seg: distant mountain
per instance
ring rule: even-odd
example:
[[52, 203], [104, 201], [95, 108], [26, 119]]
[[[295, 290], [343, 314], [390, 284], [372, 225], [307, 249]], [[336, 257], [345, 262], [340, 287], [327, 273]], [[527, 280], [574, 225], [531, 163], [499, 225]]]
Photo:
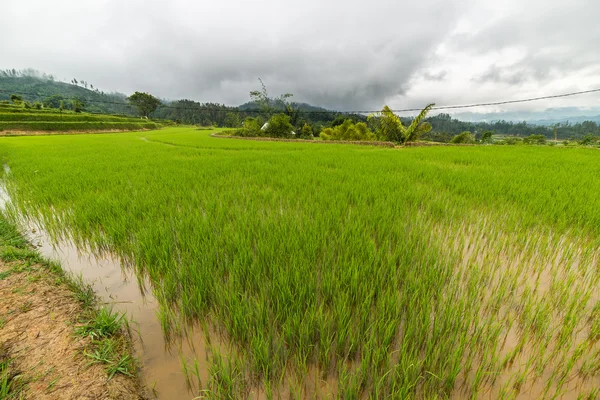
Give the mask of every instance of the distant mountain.
[[[291, 104], [293, 108], [305, 112], [312, 112], [335, 113], [339, 113], [334, 110], [329, 110], [325, 108], [311, 105], [310, 104], [301, 102], [301, 103], [292, 102]], [[238, 106], [238, 109], [244, 111], [252, 111], [257, 110], [260, 108], [258, 104], [254, 102], [248, 102]], [[276, 109], [284, 110], [286, 108], [282, 102], [273, 101], [272, 106]]]
[[559, 108], [549, 108], [543, 111], [535, 112], [523, 111], [519, 111], [492, 113], [479, 113], [471, 112], [455, 113], [452, 116], [463, 121], [474, 122], [492, 122], [499, 121], [526, 122], [530, 124], [549, 126], [558, 123], [567, 123], [565, 122], [575, 123], [589, 121], [600, 123], [600, 108], [596, 107], [583, 109], [576, 107], [563, 107]]

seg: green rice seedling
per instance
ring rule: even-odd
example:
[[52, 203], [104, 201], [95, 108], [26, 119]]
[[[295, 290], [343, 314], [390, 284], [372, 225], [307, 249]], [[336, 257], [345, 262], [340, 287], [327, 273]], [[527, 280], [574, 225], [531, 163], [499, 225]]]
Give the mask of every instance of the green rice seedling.
[[[291, 391], [302, 397], [321, 397], [313, 377], [334, 382], [331, 392], [337, 398], [426, 398], [473, 397], [515, 398], [532, 389], [538, 397], [577, 393], [578, 386], [600, 378], [596, 315], [600, 232], [598, 158], [593, 150], [522, 146], [448, 147], [397, 149], [219, 139], [193, 128], [168, 128], [153, 132], [98, 135], [1, 138], [0, 158], [12, 168], [4, 183], [11, 200], [6, 213], [17, 221], [37, 222], [55, 241], [66, 238], [84, 250], [108, 251], [122, 258], [135, 274], [142, 290], [152, 292], [158, 303], [157, 315], [167, 343], [176, 347], [178, 340], [193, 340], [188, 333], [200, 324], [228, 345], [208, 357], [209, 378], [199, 392], [213, 398], [239, 398], [252, 392], [277, 397]], [[193, 382], [194, 368], [187, 363], [188, 375]], [[85, 335], [98, 331], [92, 327], [80, 330]]]

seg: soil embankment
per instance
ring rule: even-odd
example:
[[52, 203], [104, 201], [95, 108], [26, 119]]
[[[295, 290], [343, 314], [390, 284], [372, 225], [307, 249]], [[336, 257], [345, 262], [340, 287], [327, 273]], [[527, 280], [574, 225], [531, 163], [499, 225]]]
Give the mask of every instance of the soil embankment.
[[[142, 399], [139, 382], [134, 376], [136, 371], [127, 372], [132, 376], [118, 372], [111, 377], [107, 372], [110, 366], [101, 362], [94, 362], [93, 353], [99, 350], [94, 347], [97, 342], [92, 336], [78, 335], [76, 331], [99, 312], [95, 305], [85, 304], [75, 282], [63, 273], [59, 266], [45, 261], [34, 251], [25, 247], [22, 238], [15, 238], [14, 232], [7, 232], [11, 227], [0, 216], [0, 287], [0, 361], [9, 366], [5, 374], [15, 398], [36, 399]], [[111, 340], [121, 343], [129, 343], [128, 333], [122, 328]], [[120, 352], [127, 351], [128, 345], [121, 346]]]

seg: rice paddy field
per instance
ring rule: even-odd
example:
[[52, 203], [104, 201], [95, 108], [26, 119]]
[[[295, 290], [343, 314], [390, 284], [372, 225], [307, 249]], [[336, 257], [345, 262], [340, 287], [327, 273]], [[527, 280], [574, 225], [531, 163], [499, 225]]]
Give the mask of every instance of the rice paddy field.
[[[520, 146], [428, 147], [395, 149], [362, 146], [229, 140], [210, 137], [210, 131], [172, 127], [157, 131], [96, 135], [15, 137], [0, 138], [0, 159], [5, 166], [3, 180], [11, 201], [6, 213], [19, 223], [36, 222], [57, 242], [66, 239], [98, 253], [110, 253], [124, 260], [144, 291], [151, 292], [160, 305], [157, 314], [166, 342], [174, 344], [195, 338], [190, 332], [200, 332], [210, 350], [204, 359], [181, 363], [181, 370], [190, 380], [190, 397], [234, 399], [244, 398], [437, 399], [600, 399], [600, 256], [600, 153], [593, 149]], [[207, 365], [208, 379], [198, 375], [198, 364]]]

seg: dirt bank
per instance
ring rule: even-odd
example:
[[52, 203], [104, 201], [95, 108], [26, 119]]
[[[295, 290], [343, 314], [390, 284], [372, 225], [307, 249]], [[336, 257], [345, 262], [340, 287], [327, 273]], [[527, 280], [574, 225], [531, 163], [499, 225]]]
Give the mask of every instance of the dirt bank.
[[[94, 292], [80, 292], [76, 283], [63, 273], [59, 266], [42, 260], [33, 250], [24, 247], [24, 240], [15, 237], [13, 232], [6, 236], [6, 229], [10, 229], [0, 214], [0, 356], [5, 364], [8, 359], [8, 375], [15, 398], [38, 399], [143, 399], [134, 368], [118, 370], [109, 380], [109, 363], [103, 362], [92, 363], [95, 359], [91, 355], [99, 351], [99, 340], [92, 335], [76, 334], [77, 330], [98, 315], [98, 308], [90, 303]], [[121, 329], [108, 340], [119, 344], [116, 350], [120, 355], [127, 350], [129, 341], [126, 330]]]

